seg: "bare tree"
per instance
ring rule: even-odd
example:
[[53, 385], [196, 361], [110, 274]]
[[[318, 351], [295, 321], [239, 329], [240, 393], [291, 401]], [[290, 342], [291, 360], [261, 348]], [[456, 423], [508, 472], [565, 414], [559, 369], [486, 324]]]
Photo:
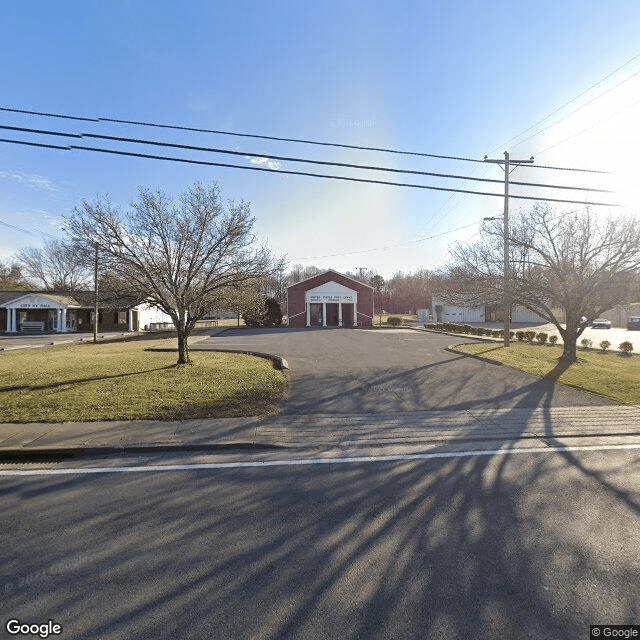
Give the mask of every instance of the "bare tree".
[[[538, 204], [526, 212], [521, 212], [512, 222], [509, 234], [510, 254], [507, 297], [512, 305], [519, 305], [532, 311], [556, 326], [564, 342], [562, 360], [567, 363], [576, 361], [576, 343], [589, 321], [599, 316], [602, 312], [628, 300], [638, 290], [634, 285], [640, 273], [640, 221], [636, 216], [599, 219], [590, 209], [560, 216], [547, 206]], [[481, 242], [457, 246], [451, 251], [450, 282], [449, 300], [457, 298], [473, 305], [501, 302], [505, 297], [503, 270], [503, 240], [502, 221], [483, 225]], [[564, 323], [557, 312], [558, 307], [563, 311]]]
[[35, 285], [51, 291], [56, 290], [73, 291], [88, 285], [91, 280], [90, 262], [87, 258], [86, 253], [70, 243], [58, 239], [46, 240], [43, 248], [31, 247], [22, 248], [17, 254], [15, 258], [24, 276]]
[[279, 267], [275, 269], [271, 277], [266, 280], [262, 287], [263, 291], [267, 296], [275, 299], [280, 303], [284, 303], [286, 299], [288, 282], [284, 261], [282, 261]]
[[374, 294], [376, 302], [376, 308], [384, 309], [392, 313], [415, 313], [417, 309], [427, 307], [431, 304], [433, 284], [438, 280], [434, 273], [424, 269], [420, 269], [414, 273], [405, 273], [399, 271], [386, 281], [377, 280], [378, 284], [374, 285], [373, 279], [369, 281], [375, 289]]
[[12, 263], [0, 259], [0, 290], [8, 291], [19, 290], [25, 290], [29, 288], [29, 286], [22, 274], [20, 266], [14, 262]]
[[97, 199], [92, 203], [85, 201], [68, 220], [68, 228], [73, 238], [86, 244], [97, 244], [105, 268], [127, 286], [126, 294], [146, 300], [170, 316], [178, 332], [178, 364], [189, 363], [188, 338], [198, 320], [213, 308], [219, 308], [230, 291], [270, 274], [274, 264], [270, 252], [263, 246], [255, 247], [256, 239], [252, 232], [254, 221], [246, 202], [222, 204], [217, 184], [207, 187], [197, 183], [185, 192], [176, 207], [164, 192], [141, 189], [138, 198], [125, 214], [107, 199]]
[[320, 273], [325, 270], [312, 265], [310, 266], [304, 267], [300, 264], [296, 264], [291, 269], [287, 277], [288, 286], [312, 277]]

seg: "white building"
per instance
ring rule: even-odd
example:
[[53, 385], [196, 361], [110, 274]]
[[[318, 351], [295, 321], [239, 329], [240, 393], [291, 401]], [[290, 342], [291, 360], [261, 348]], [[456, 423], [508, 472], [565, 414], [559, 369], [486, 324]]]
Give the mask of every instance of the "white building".
[[485, 322], [485, 306], [476, 307], [445, 304], [442, 300], [434, 297], [431, 305], [432, 321], [436, 323], [443, 323], [447, 322], [460, 324], [467, 323], [480, 323]]
[[[437, 323], [444, 323], [448, 322], [461, 324], [472, 323], [497, 322], [502, 320], [502, 310], [499, 305], [466, 306], [445, 304], [441, 299], [434, 297], [432, 303], [431, 311], [432, 315], [432, 322]], [[519, 305], [515, 305], [512, 310], [511, 322], [525, 324], [536, 324], [548, 322], [537, 314]]]
[[[94, 319], [94, 306], [91, 302], [93, 294], [89, 292], [72, 294], [26, 291], [2, 291], [0, 295], [0, 329], [8, 333], [42, 333], [46, 332], [57, 333], [92, 331]], [[98, 331], [136, 331], [147, 328], [152, 323], [172, 322], [170, 316], [158, 309], [146, 303], [127, 306], [122, 302], [108, 305], [100, 302], [98, 310]]]

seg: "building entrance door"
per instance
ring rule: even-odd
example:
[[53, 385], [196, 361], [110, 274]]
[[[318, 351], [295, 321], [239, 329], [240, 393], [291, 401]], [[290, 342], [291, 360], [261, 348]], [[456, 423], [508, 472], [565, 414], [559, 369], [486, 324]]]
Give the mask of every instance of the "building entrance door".
[[353, 326], [353, 317], [354, 307], [353, 303], [342, 303], [342, 326]]
[[318, 304], [312, 303], [310, 306], [310, 322], [311, 326], [322, 326], [323, 322], [322, 313], [322, 304]]
[[326, 303], [327, 317], [327, 326], [338, 326], [339, 322], [339, 318], [338, 303]]

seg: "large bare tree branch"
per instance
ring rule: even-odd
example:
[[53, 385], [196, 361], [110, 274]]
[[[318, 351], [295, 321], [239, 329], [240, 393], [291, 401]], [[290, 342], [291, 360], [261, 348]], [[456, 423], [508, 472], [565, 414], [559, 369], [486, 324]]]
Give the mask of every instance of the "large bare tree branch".
[[105, 199], [98, 198], [93, 202], [84, 201], [68, 220], [69, 231], [78, 242], [98, 245], [105, 266], [127, 289], [126, 293], [148, 301], [172, 317], [178, 333], [179, 364], [188, 361], [187, 339], [197, 321], [223, 299], [222, 292], [258, 280], [271, 273], [275, 266], [271, 253], [263, 246], [257, 248], [252, 230], [254, 223], [248, 204], [222, 203], [218, 187], [196, 184], [187, 191], [176, 206], [162, 191], [141, 190], [137, 199], [125, 213]]
[[[509, 234], [510, 254], [510, 301], [536, 313], [559, 329], [564, 341], [563, 358], [568, 361], [576, 360], [576, 340], [587, 325], [582, 319], [592, 320], [603, 312], [638, 295], [637, 281], [640, 276], [640, 220], [636, 217], [620, 217], [601, 220], [589, 210], [558, 216], [546, 205], [537, 204], [531, 209], [516, 216], [512, 222]], [[451, 252], [452, 262], [449, 268], [449, 292], [442, 292], [453, 302], [478, 305], [504, 300], [503, 236], [499, 224], [493, 223], [481, 228], [482, 240], [474, 244], [455, 246]], [[563, 311], [564, 323], [555, 310], [559, 307]]]

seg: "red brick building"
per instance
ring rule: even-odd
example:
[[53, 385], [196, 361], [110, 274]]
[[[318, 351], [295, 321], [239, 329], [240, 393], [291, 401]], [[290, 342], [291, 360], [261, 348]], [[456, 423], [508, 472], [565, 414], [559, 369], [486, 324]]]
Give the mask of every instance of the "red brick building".
[[322, 273], [292, 285], [287, 290], [287, 313], [289, 327], [313, 327], [324, 326], [362, 327], [373, 326], [373, 288], [367, 285], [332, 270]]

